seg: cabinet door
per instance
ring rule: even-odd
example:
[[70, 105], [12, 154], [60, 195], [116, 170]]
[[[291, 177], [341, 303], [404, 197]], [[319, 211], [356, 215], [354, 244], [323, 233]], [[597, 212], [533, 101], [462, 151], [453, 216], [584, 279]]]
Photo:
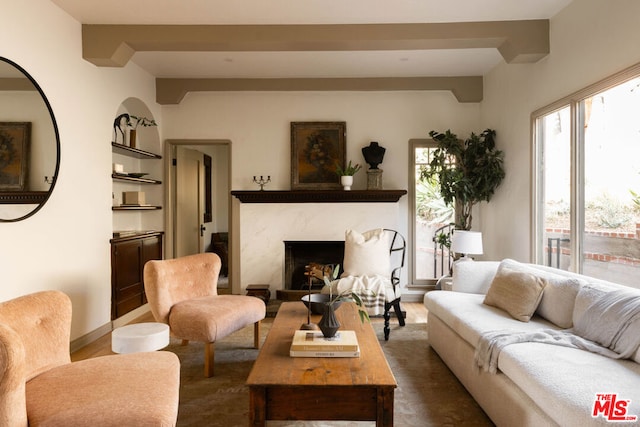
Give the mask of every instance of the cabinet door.
[[[163, 259], [163, 249], [162, 236], [160, 235], [142, 239], [142, 254], [140, 268], [141, 272], [142, 282], [144, 280], [143, 269], [147, 261]], [[143, 285], [143, 296], [143, 304], [147, 303], [146, 293], [144, 291], [144, 282]]]
[[115, 319], [129, 312], [143, 304], [143, 290], [141, 269], [140, 268], [142, 256], [142, 244], [140, 240], [129, 241], [112, 244], [112, 318]]

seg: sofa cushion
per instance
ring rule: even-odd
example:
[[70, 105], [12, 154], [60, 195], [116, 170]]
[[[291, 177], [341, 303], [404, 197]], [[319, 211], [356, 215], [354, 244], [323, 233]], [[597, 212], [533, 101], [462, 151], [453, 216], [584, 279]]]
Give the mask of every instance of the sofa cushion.
[[545, 288], [539, 305], [536, 311], [539, 315], [552, 322], [562, 328], [571, 328], [573, 325], [573, 313], [576, 296], [580, 288], [587, 283], [578, 277], [569, 277], [558, 274], [561, 270], [550, 271], [542, 266], [520, 263], [510, 259], [504, 259], [501, 264], [518, 271], [527, 272], [546, 280], [547, 284]]
[[593, 353], [577, 349], [538, 343], [523, 343], [506, 346], [499, 356], [498, 368], [503, 373], [530, 397], [537, 405], [545, 410], [560, 426], [612, 425], [602, 417], [596, 418], [591, 417], [597, 393], [616, 393], [618, 400], [629, 399], [628, 415], [640, 415], [640, 365], [629, 360], [615, 360]]
[[345, 234], [345, 250], [343, 266], [344, 273], [341, 277], [354, 276], [373, 276], [377, 275], [386, 276], [390, 276], [390, 266], [389, 243], [385, 233], [383, 229], [376, 229], [361, 233], [354, 230], [347, 230]]
[[538, 306], [542, 297], [543, 292], [547, 282], [533, 274], [516, 270], [505, 265], [501, 264], [493, 280], [484, 300], [484, 304], [496, 307], [504, 310], [510, 314], [513, 318], [524, 322], [528, 322]]
[[480, 294], [486, 294], [494, 277], [500, 262], [496, 261], [459, 261], [454, 263], [453, 267], [452, 282], [452, 290], [456, 292], [462, 292]]
[[545, 288], [539, 305], [537, 311], [538, 314], [562, 328], [571, 328], [573, 325], [573, 312], [576, 296], [584, 282], [579, 279], [570, 278], [566, 278], [559, 276], [553, 277], [549, 274], [546, 278], [547, 284]]
[[538, 316], [533, 316], [530, 322], [521, 322], [516, 320], [503, 310], [483, 304], [484, 295], [442, 291], [430, 291], [425, 296], [424, 301], [429, 313], [436, 316], [445, 323], [466, 341], [475, 348], [478, 344], [481, 335], [486, 332], [498, 330], [512, 330], [516, 332], [533, 331], [543, 328], [560, 329], [550, 322]]

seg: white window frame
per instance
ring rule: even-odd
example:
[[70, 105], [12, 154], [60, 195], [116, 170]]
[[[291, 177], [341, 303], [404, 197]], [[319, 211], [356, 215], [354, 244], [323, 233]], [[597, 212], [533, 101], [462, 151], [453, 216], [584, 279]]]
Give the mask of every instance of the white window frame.
[[430, 279], [417, 279], [417, 268], [416, 255], [417, 257], [416, 219], [415, 215], [416, 209], [416, 184], [415, 169], [416, 165], [415, 160], [415, 152], [416, 148], [437, 148], [437, 143], [431, 138], [414, 138], [409, 140], [409, 165], [408, 169], [409, 173], [409, 225], [411, 236], [410, 254], [411, 258], [411, 275], [408, 288], [421, 289], [434, 289], [438, 278]]
[[571, 170], [570, 229], [570, 248], [571, 252], [570, 271], [578, 273], [582, 273], [583, 259], [583, 240], [582, 231], [584, 227], [584, 152], [582, 148], [584, 144], [584, 127], [579, 125], [584, 122], [584, 100], [613, 87], [640, 76], [640, 63], [639, 63], [542, 108], [535, 111], [531, 115], [531, 225], [531, 252], [532, 262], [544, 265], [544, 243], [542, 239], [544, 232], [544, 225], [542, 221], [541, 209], [543, 185], [540, 167], [540, 162], [543, 156], [542, 147], [539, 140], [541, 133], [540, 125], [538, 119], [553, 112], [569, 106], [571, 121]]

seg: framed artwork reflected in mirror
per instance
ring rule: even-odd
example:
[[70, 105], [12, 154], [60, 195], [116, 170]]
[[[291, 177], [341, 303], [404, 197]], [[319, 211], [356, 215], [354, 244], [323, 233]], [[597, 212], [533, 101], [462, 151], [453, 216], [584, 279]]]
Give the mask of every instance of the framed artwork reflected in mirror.
[[31, 128], [31, 122], [0, 122], [0, 190], [5, 191], [24, 191], [27, 187], [27, 182], [29, 162], [29, 155]]

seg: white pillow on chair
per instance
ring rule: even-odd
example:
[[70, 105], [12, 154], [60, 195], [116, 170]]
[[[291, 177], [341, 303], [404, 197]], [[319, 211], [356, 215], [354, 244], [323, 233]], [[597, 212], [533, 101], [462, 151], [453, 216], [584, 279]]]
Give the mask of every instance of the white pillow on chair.
[[390, 276], [390, 266], [389, 243], [385, 232], [383, 228], [360, 233], [354, 230], [347, 230], [345, 234], [345, 252], [343, 266], [344, 272], [341, 277], [354, 276], [373, 276], [377, 275], [386, 276]]

